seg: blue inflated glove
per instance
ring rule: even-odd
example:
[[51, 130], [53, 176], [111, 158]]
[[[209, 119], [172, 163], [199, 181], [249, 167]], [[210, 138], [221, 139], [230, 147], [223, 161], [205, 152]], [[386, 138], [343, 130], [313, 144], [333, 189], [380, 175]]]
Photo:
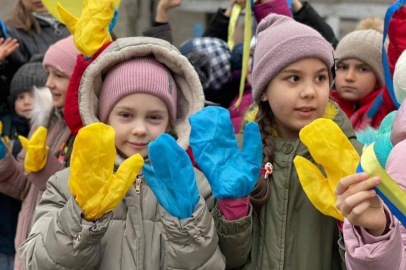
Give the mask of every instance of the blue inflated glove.
[[190, 158], [185, 151], [177, 143], [174, 138], [167, 134], [162, 134], [153, 142], [149, 143], [149, 158], [152, 165], [152, 169], [149, 165], [144, 164], [143, 173], [148, 184], [157, 198], [158, 202], [172, 215], [181, 219], [190, 218], [199, 200], [199, 194], [196, 182], [195, 173]]
[[248, 123], [245, 128], [242, 153], [239, 149], [236, 139], [228, 110], [220, 107], [211, 106], [203, 109], [197, 113], [188, 118], [192, 128], [190, 138], [190, 143], [193, 153], [196, 162], [209, 181], [214, 196], [219, 199], [232, 198], [243, 198], [251, 193], [258, 179], [261, 169], [263, 154], [262, 141], [258, 125], [253, 122]]

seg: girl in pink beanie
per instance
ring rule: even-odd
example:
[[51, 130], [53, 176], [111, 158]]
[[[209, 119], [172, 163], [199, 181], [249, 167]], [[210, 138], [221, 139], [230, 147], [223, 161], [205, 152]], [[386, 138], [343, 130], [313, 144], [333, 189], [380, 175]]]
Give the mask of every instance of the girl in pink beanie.
[[86, 69], [82, 76], [78, 94], [79, 110], [83, 125], [75, 138], [71, 160], [70, 168], [57, 173], [48, 181], [48, 185], [36, 214], [36, 222], [29, 237], [20, 250], [26, 269], [131, 269], [225, 269], [225, 260], [220, 249], [216, 226], [211, 212], [215, 204], [210, 187], [202, 172], [194, 168], [187, 152], [191, 127], [187, 118], [204, 107], [204, 94], [198, 75], [187, 59], [171, 44], [160, 39], [135, 37], [118, 39], [110, 44]]
[[[262, 136], [263, 152], [263, 169], [249, 200], [254, 210], [246, 216], [237, 217], [233, 222], [240, 225], [242, 220], [248, 223], [245, 228], [238, 227], [233, 232], [234, 238], [245, 237], [245, 243], [238, 246], [230, 239], [226, 247], [226, 260], [233, 260], [233, 255], [244, 247], [245, 253], [238, 266], [244, 269], [322, 270], [331, 269], [342, 269], [344, 249], [338, 244], [340, 233], [336, 219], [322, 214], [310, 201], [300, 183], [293, 161], [297, 155], [303, 156], [313, 161], [307, 147], [299, 140], [299, 131], [317, 118], [327, 118], [333, 120], [343, 131], [360, 153], [363, 146], [356, 141], [354, 132], [349, 121], [335, 103], [329, 101], [329, 93], [334, 77], [334, 59], [332, 46], [315, 30], [283, 15], [270, 14], [258, 25], [257, 38], [252, 77], [253, 98], [255, 105], [251, 107], [246, 117], [246, 121], [255, 121], [258, 125]], [[230, 234], [223, 227], [219, 225], [219, 234]], [[239, 138], [242, 144], [242, 133]]]
[[[26, 239], [31, 228], [34, 223], [34, 216], [36, 208], [46, 187], [48, 179], [57, 172], [69, 166], [69, 158], [73, 139], [70, 131], [67, 127], [63, 115], [63, 109], [66, 93], [79, 51], [75, 48], [72, 36], [61, 40], [50, 47], [44, 56], [43, 65], [49, 75], [46, 84], [52, 94], [52, 104], [50, 100], [37, 100], [35, 103], [42, 107], [33, 109], [42, 115], [49, 115], [44, 119], [40, 119], [37, 115], [33, 115], [34, 123], [30, 131], [29, 138], [35, 136], [37, 130], [43, 129], [47, 131], [40, 136], [37, 136], [38, 140], [36, 145], [30, 141], [27, 149], [22, 150], [15, 160], [9, 152], [4, 158], [0, 160], [0, 192], [8, 195], [23, 201], [21, 210], [19, 216], [15, 241], [16, 251]], [[26, 166], [27, 162], [26, 157], [30, 160], [36, 154], [41, 164], [36, 170], [32, 170]], [[19, 251], [15, 258], [15, 269], [23, 269], [21, 264]]]

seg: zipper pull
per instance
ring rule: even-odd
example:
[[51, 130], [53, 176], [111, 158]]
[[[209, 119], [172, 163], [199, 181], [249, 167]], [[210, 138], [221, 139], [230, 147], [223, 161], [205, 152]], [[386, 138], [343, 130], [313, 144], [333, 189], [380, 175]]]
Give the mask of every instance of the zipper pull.
[[141, 189], [141, 185], [142, 179], [139, 177], [137, 177], [136, 180], [136, 184], [135, 189], [137, 194], [140, 194]]

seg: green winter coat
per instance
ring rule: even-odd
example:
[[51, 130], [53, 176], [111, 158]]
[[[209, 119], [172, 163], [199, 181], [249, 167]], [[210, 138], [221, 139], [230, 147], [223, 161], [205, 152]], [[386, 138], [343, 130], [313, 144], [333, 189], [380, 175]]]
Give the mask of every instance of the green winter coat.
[[[275, 156], [273, 163], [274, 171], [269, 181], [270, 191], [270, 199], [261, 209], [258, 216], [252, 215], [233, 222], [234, 228], [219, 214], [215, 219], [220, 239], [220, 247], [226, 259], [228, 269], [237, 268], [247, 270], [330, 270], [346, 269], [341, 259], [337, 242], [339, 238], [339, 232], [337, 226], [337, 221], [333, 218], [322, 214], [315, 208], [307, 197], [299, 181], [293, 160], [297, 155], [302, 156], [314, 162], [306, 146], [301, 143], [299, 139], [287, 139], [277, 138]], [[340, 127], [350, 140], [360, 154], [362, 146], [357, 140], [350, 122], [343, 112], [340, 110], [331, 117]], [[329, 103], [329, 108], [333, 109], [337, 104]], [[238, 136], [239, 142], [242, 142], [242, 131]]]

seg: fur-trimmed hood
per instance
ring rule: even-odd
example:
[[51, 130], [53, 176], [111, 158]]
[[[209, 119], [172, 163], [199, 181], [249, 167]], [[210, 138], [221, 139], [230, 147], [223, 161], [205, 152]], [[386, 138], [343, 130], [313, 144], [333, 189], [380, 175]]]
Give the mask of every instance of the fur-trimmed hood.
[[100, 54], [86, 70], [82, 78], [79, 90], [79, 110], [84, 126], [97, 122], [101, 122], [98, 118], [99, 97], [104, 75], [114, 66], [122, 62], [136, 57], [153, 56], [171, 70], [174, 79], [178, 87], [177, 118], [175, 125], [175, 132], [178, 138], [178, 143], [182, 148], [187, 149], [189, 145], [189, 137], [191, 129], [188, 119], [188, 117], [203, 108], [204, 104], [204, 93], [198, 76], [195, 70], [188, 60], [171, 44], [163, 40], [152, 38], [140, 37], [121, 38], [114, 42]]

